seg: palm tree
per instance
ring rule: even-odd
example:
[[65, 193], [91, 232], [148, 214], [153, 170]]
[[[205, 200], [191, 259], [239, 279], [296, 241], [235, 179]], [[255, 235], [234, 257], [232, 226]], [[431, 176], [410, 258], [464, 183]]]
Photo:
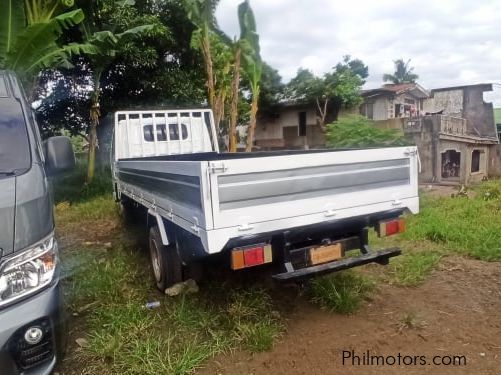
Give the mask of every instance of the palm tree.
[[68, 0], [64, 1], [48, 0], [44, 1], [30, 0], [21, 1], [17, 0], [0, 0], [0, 43], [0, 68], [14, 70], [21, 78], [30, 97], [35, 86], [35, 81], [39, 71], [45, 68], [62, 66], [71, 67], [70, 58], [72, 54], [81, 52], [80, 47], [70, 44], [62, 46], [58, 44], [58, 40], [64, 31], [82, 22], [84, 17], [82, 10], [78, 9], [55, 15], [67, 6], [73, 6], [73, 2]]
[[394, 74], [383, 74], [383, 82], [390, 82], [394, 84], [409, 83], [415, 83], [419, 76], [413, 73], [414, 68], [409, 66], [411, 60], [410, 59], [406, 62], [402, 59], [394, 60], [395, 70]]

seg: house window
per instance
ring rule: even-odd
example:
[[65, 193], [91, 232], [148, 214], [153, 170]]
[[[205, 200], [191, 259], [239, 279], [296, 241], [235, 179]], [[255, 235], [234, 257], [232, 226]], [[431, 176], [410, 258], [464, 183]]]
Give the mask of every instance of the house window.
[[471, 167], [471, 171], [472, 173], [479, 172], [480, 170], [481, 151], [479, 150], [474, 150], [472, 153]]
[[307, 117], [307, 113], [304, 111], [298, 113], [299, 122], [298, 135], [301, 136], [306, 136], [306, 128], [307, 124], [306, 123]]
[[374, 118], [374, 104], [372, 103], [363, 103], [361, 107], [361, 114], [369, 119], [373, 120]]

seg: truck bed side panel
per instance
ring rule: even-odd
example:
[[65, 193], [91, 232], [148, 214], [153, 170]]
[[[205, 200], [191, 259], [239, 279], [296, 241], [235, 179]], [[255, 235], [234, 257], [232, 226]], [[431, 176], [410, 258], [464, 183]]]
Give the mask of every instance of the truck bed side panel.
[[140, 161], [139, 160], [131, 161], [124, 160], [117, 162], [117, 171], [120, 188], [128, 195], [134, 194], [136, 200], [143, 200], [156, 207], [160, 208], [166, 212], [184, 219], [203, 228], [212, 228], [212, 219], [209, 196], [204, 197], [203, 191], [207, 191], [204, 163], [194, 162]]
[[416, 197], [418, 193], [417, 170], [417, 156], [411, 152], [413, 148], [385, 148], [387, 149], [359, 150], [331, 153], [272, 157], [266, 158], [266, 162], [257, 160], [225, 160], [222, 172], [211, 174], [214, 222], [215, 228], [221, 228], [312, 214], [324, 212], [326, 218], [335, 216], [336, 210], [384, 202], [393, 202], [396, 207], [402, 199]]

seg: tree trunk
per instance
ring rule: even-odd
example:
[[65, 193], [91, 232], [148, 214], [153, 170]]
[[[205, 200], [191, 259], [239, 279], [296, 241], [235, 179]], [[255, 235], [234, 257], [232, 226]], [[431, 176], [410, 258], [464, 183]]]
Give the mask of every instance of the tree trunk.
[[250, 122], [247, 134], [247, 139], [246, 152], [251, 152], [253, 147], [254, 136], [257, 119], [258, 103], [259, 94], [254, 94], [253, 97], [252, 104], [251, 102]]
[[95, 169], [96, 152], [97, 142], [97, 127], [99, 123], [100, 113], [100, 85], [101, 71], [97, 71], [94, 75], [94, 89], [91, 98], [90, 120], [89, 137], [88, 164], [86, 181], [87, 185], [91, 183], [94, 177]]
[[203, 37], [202, 42], [202, 52], [205, 64], [205, 68], [207, 77], [207, 83], [208, 101], [209, 105], [214, 112], [215, 124], [216, 130], [219, 135], [219, 122], [216, 118], [220, 118], [216, 108], [217, 107], [215, 89], [214, 74], [212, 56], [211, 50], [210, 35], [208, 30], [206, 30]]
[[230, 124], [229, 135], [229, 152], [237, 152], [237, 138], [236, 129], [238, 117], [238, 106], [239, 92], [240, 74], [241, 54], [241, 50], [242, 49], [238, 48], [235, 53], [235, 61], [233, 77], [232, 85], [231, 102]]
[[317, 117], [317, 122], [322, 132], [325, 132], [325, 123], [327, 112], [327, 108], [329, 99], [326, 98], [323, 104], [323, 110], [320, 104], [318, 97], [316, 100], [317, 107], [319, 114]]

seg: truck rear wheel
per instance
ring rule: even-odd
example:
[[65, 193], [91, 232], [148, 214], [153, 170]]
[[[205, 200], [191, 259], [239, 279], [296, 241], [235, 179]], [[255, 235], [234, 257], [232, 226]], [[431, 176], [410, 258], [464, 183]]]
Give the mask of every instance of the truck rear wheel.
[[149, 245], [150, 257], [156, 284], [158, 289], [163, 292], [169, 287], [177, 283], [182, 281], [182, 263], [177, 251], [175, 244], [171, 244], [167, 246], [163, 245], [158, 226], [150, 227], [149, 238]]

